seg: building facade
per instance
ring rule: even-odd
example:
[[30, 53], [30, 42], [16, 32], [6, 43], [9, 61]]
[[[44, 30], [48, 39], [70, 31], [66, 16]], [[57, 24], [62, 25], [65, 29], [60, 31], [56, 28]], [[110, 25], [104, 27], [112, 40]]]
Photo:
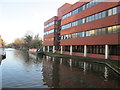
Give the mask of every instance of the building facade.
[[76, 3], [72, 5], [67, 3], [58, 9], [58, 20], [60, 21], [60, 25], [58, 29], [59, 29], [60, 33], [59, 37], [61, 37], [61, 39], [57, 41], [61, 43], [58, 43], [60, 49], [57, 50], [58, 53], [65, 54], [74, 55], [87, 57], [100, 58], [107, 59], [120, 60], [120, 43], [119, 39], [120, 31], [120, 23], [119, 19], [120, 15], [120, 2], [109, 2], [109, 0], [90, 0], [87, 2], [76, 2]]
[[58, 27], [57, 22], [58, 18], [59, 17], [55, 16], [53, 17], [44, 23], [44, 43], [43, 44], [44, 46], [43, 50], [49, 52], [49, 51], [53, 51], [53, 53], [54, 53], [58, 45], [57, 42], [58, 44], [57, 40], [58, 41], [56, 37], [58, 37], [57, 34], [57, 29]]

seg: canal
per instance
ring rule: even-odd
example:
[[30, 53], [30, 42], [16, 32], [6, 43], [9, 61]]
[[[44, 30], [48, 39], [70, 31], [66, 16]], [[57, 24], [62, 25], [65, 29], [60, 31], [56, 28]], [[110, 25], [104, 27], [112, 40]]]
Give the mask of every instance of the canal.
[[74, 60], [70, 58], [61, 58], [46, 56], [41, 56], [35, 57], [35, 56], [22, 51], [17, 50], [13, 49], [6, 49], [6, 53], [7, 57], [6, 59], [2, 60], [1, 64], [2, 70], [2, 88], [120, 88], [120, 76], [108, 67], [102, 64], [95, 63], [82, 61], [83, 60]]

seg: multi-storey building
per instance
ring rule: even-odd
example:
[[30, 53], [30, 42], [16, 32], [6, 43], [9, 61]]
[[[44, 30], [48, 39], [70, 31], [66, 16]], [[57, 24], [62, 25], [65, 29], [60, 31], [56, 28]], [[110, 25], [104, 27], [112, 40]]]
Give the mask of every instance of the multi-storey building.
[[60, 35], [61, 39], [60, 42], [60, 46], [61, 50], [60, 53], [63, 54], [77, 55], [80, 56], [97, 58], [112, 59], [119, 60], [120, 58], [120, 44], [119, 40], [120, 30], [120, 23], [119, 19], [120, 15], [120, 4], [119, 0], [114, 0], [117, 2], [109, 2], [109, 0], [87, 0], [87, 2], [76, 2], [76, 3], [72, 5], [67, 3], [58, 9], [58, 20], [61, 21], [60, 28], [61, 26]]
[[55, 37], [59, 37], [57, 35], [57, 27], [58, 29], [57, 21], [58, 17], [56, 16], [53, 17], [44, 23], [44, 41], [43, 45], [45, 46], [44, 49], [44, 51], [49, 51], [47, 52], [51, 51], [55, 52], [56, 47], [57, 49], [58, 43], [57, 45], [58, 41], [57, 43], [58, 39], [57, 41], [58, 38]]

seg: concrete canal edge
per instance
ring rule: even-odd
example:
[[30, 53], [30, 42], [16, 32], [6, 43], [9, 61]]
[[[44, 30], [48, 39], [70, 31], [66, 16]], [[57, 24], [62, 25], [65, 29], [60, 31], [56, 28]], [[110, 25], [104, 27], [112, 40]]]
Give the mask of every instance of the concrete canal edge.
[[[63, 58], [67, 58], [80, 59], [83, 61], [92, 62], [103, 64], [107, 66], [113, 70], [115, 72], [120, 75], [120, 69], [119, 65], [114, 64], [116, 63], [111, 62], [111, 60], [107, 59], [108, 60], [104, 59], [100, 59], [96, 58], [86, 57], [79, 56], [69, 55], [61, 54], [57, 53], [45, 52], [45, 55], [56, 57]], [[118, 60], [114, 60], [114, 62], [117, 62]], [[120, 62], [120, 61], [119, 61], [119, 62]]]

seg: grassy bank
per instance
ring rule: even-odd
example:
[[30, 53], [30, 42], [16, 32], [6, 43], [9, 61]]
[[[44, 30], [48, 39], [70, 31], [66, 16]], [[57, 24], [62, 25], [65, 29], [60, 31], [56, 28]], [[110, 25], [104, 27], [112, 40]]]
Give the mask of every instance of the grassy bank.
[[61, 54], [57, 53], [45, 52], [44, 53], [49, 56], [60, 57], [72, 57], [69, 55]]

